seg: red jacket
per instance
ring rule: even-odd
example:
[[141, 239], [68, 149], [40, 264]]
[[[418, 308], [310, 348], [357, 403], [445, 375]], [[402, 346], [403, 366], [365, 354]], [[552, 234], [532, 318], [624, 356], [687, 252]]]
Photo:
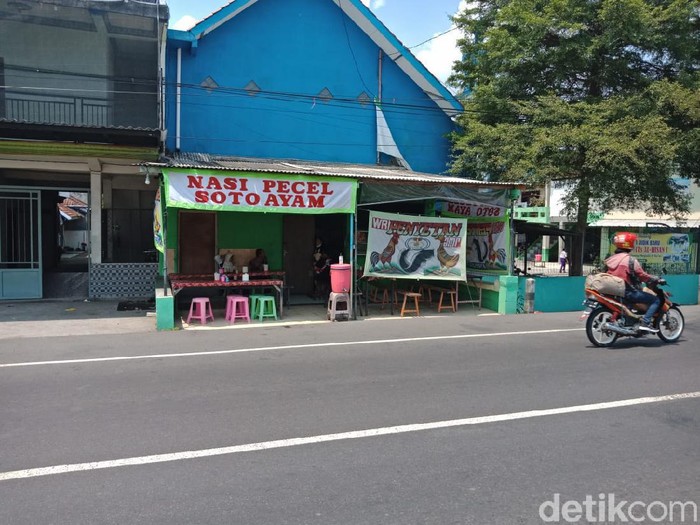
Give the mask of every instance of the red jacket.
[[636, 288], [635, 279], [631, 278], [630, 267], [630, 261], [633, 261], [632, 264], [636, 281], [647, 282], [656, 279], [656, 277], [644, 271], [640, 263], [627, 252], [621, 252], [613, 255], [605, 260], [605, 264], [607, 268], [607, 273], [621, 278], [631, 287]]

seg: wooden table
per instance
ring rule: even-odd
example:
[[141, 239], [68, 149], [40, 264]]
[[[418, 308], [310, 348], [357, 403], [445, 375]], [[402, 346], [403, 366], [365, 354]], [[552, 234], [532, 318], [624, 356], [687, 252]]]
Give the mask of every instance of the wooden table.
[[280, 319], [283, 318], [283, 299], [284, 281], [279, 279], [255, 279], [247, 281], [237, 280], [231, 280], [228, 282], [223, 282], [219, 280], [214, 280], [212, 275], [199, 275], [169, 274], [170, 283], [174, 297], [179, 292], [185, 289], [199, 288], [216, 289], [225, 291], [229, 289], [239, 290], [270, 287], [275, 289], [278, 297]]
[[[208, 279], [214, 280], [213, 279], [214, 272], [207, 274], [189, 274], [171, 273], [167, 275], [170, 280], [186, 281]], [[266, 272], [249, 272], [249, 277], [252, 278], [264, 279], [271, 278], [280, 278], [285, 281], [286, 275], [286, 271], [268, 271]], [[237, 281], [242, 279], [242, 273], [237, 272], [235, 273], [224, 273], [231, 281], [235, 280]]]

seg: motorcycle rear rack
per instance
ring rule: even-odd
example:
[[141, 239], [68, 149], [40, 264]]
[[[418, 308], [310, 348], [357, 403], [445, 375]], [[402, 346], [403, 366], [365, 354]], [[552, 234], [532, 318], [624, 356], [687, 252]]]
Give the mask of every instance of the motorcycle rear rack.
[[592, 298], [604, 304], [607, 303], [620, 309], [623, 315], [631, 317], [635, 319], [640, 319], [644, 316], [634, 312], [619, 300], [612, 297], [618, 297], [605, 294], [601, 294], [600, 292], [587, 288], [585, 290], [585, 294], [587, 298]]

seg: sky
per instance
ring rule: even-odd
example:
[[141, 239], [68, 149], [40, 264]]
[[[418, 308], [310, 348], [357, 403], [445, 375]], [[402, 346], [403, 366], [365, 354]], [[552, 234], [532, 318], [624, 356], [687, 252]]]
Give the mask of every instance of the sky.
[[[451, 72], [452, 63], [460, 57], [456, 42], [460, 35], [458, 30], [448, 31], [454, 27], [449, 18], [467, 5], [465, 0], [362, 0], [399, 40], [412, 51], [417, 58], [444, 84]], [[186, 30], [215, 11], [227, 4], [228, 0], [166, 0], [170, 10], [170, 28]], [[413, 47], [429, 39], [433, 40], [417, 47]], [[437, 35], [447, 31], [446, 34], [433, 39]]]

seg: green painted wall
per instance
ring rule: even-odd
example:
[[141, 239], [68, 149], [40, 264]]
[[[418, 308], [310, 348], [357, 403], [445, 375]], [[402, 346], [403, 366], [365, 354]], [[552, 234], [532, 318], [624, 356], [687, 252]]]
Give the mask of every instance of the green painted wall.
[[[165, 241], [166, 249], [172, 249], [176, 250], [178, 245], [178, 209], [174, 208], [168, 209], [162, 208], [165, 215]], [[159, 253], [159, 267], [158, 272], [160, 276], [163, 272], [164, 254]], [[180, 270], [176, 268], [168, 268], [167, 273], [175, 273]]]
[[175, 208], [171, 208], [166, 211], [167, 216], [166, 219], [166, 242], [167, 248], [172, 249], [176, 249], [178, 245], [178, 216], [179, 210]]
[[518, 300], [520, 295], [518, 278], [513, 276], [506, 276], [502, 275], [498, 276], [499, 284], [498, 309], [498, 314], [512, 314], [517, 312], [518, 304]]
[[[487, 289], [482, 289], [481, 303], [482, 309], [498, 311], [499, 303], [499, 295], [498, 291]], [[476, 300], [479, 296], [479, 288], [464, 283], [460, 283], [459, 290], [459, 300]], [[498, 279], [493, 276], [482, 276], [482, 282], [489, 284], [492, 284]]]
[[171, 295], [165, 296], [162, 289], [158, 288], [156, 291], [156, 327], [159, 331], [175, 329], [175, 298]]
[[[281, 269], [283, 264], [282, 244], [283, 240], [283, 214], [272, 213], [222, 212], [217, 214], [217, 248], [248, 249], [263, 248], [267, 255], [270, 269]], [[178, 250], [178, 209], [171, 208], [167, 210], [166, 228], [166, 248]], [[169, 268], [168, 272], [174, 272], [179, 270]], [[162, 254], [160, 258], [162, 271]]]
[[218, 214], [217, 220], [218, 228], [218, 248], [249, 249], [263, 248], [267, 255], [270, 269], [282, 269], [283, 263], [282, 247], [283, 243], [283, 214], [276, 213], [223, 212]]

